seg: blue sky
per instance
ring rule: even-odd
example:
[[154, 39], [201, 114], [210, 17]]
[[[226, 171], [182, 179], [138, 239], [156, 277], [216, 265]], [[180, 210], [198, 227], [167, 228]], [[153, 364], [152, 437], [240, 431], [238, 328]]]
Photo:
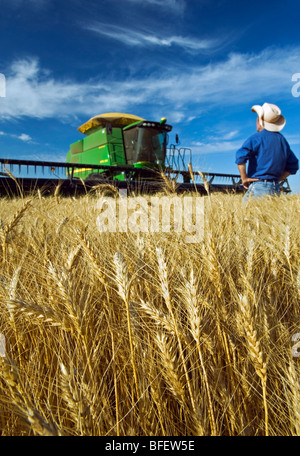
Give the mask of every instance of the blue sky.
[[[235, 152], [249, 135], [255, 132], [256, 116], [251, 111], [251, 105], [267, 102], [279, 105], [288, 122], [282, 131], [299, 159], [300, 155], [300, 88], [296, 85], [300, 78], [300, 43], [299, 24], [300, 2], [289, 0], [257, 1], [197, 0], [94, 0], [0, 0], [0, 72], [5, 76], [6, 96], [0, 98], [0, 157], [65, 161], [69, 144], [83, 137], [76, 128], [94, 115], [106, 112], [126, 112], [154, 120], [166, 117], [173, 128], [169, 142], [174, 143], [175, 133], [179, 135], [181, 145], [192, 149], [194, 170], [236, 173]], [[289, 180], [293, 192], [300, 193], [300, 172]]]

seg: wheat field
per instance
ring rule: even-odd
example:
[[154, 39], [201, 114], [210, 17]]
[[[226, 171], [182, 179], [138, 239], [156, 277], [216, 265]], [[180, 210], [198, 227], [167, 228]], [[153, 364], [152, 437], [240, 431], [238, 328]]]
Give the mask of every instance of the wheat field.
[[91, 193], [78, 198], [44, 197], [39, 193], [33, 196], [0, 200], [1, 237], [0, 262], [0, 331], [5, 349], [0, 358], [0, 433], [4, 436], [50, 435], [57, 436], [300, 436], [300, 359], [292, 348], [296, 346], [295, 334], [300, 333], [300, 238], [299, 195], [285, 195], [242, 204], [240, 195], [211, 194], [205, 197], [205, 226], [203, 242], [186, 244], [181, 233], [100, 233], [96, 226], [98, 193]]

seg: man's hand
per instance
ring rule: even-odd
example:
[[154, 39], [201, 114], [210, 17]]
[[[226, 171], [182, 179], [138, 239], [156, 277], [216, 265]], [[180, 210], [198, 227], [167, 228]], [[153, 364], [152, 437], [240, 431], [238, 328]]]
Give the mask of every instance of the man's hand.
[[246, 189], [248, 189], [250, 183], [253, 182], [260, 180], [256, 178], [248, 178], [246, 172], [246, 164], [238, 164], [238, 168], [240, 173], [243, 186]]
[[243, 186], [246, 189], [248, 189], [251, 182], [254, 182], [260, 180], [256, 178], [251, 178], [245, 177], [247, 178], [241, 178]]
[[285, 180], [290, 174], [288, 171], [283, 171], [280, 177], [279, 176], [279, 181]]

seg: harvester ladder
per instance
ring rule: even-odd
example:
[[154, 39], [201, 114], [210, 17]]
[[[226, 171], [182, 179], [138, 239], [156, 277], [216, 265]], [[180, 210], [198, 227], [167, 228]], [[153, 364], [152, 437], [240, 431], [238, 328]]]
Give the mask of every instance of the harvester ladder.
[[[188, 165], [191, 164], [192, 158], [192, 153], [190, 148], [178, 148], [173, 144], [171, 144], [170, 147], [167, 152], [166, 159], [166, 163], [168, 167], [174, 170], [188, 170]], [[188, 156], [188, 164], [186, 161], [186, 156]]]

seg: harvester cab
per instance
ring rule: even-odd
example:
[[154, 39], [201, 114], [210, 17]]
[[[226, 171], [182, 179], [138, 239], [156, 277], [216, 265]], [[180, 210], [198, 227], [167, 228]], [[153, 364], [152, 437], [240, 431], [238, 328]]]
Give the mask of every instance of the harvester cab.
[[160, 167], [164, 168], [166, 156], [166, 149], [168, 141], [168, 133], [172, 130], [171, 126], [166, 124], [165, 119], [160, 122], [161, 123], [155, 122], [142, 121], [124, 128], [123, 132], [126, 157], [127, 159], [127, 163], [139, 168], [144, 167], [155, 168]]

